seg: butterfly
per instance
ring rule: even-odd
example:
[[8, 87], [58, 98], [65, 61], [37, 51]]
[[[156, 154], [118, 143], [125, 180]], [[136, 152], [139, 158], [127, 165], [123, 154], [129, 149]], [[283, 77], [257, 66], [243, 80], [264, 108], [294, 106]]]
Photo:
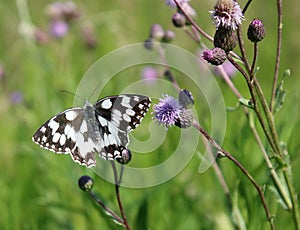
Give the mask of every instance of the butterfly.
[[97, 153], [106, 160], [116, 160], [122, 163], [122, 158], [126, 153], [131, 152], [127, 149], [129, 142], [128, 133], [139, 125], [144, 117], [149, 108], [152, 100], [146, 96], [134, 94], [123, 94], [115, 96], [109, 96], [101, 99], [92, 104], [87, 100], [83, 107], [76, 107], [68, 109], [58, 114], [47, 121], [34, 133], [32, 140], [43, 148], [50, 150], [58, 154], [70, 154], [74, 162], [76, 162], [87, 167], [91, 167], [96, 166], [95, 153]]

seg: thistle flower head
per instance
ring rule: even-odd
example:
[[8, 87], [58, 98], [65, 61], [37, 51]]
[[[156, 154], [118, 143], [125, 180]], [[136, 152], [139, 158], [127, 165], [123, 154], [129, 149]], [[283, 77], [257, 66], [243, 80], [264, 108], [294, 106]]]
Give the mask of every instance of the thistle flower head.
[[213, 20], [217, 29], [220, 27], [224, 27], [228, 29], [236, 30], [241, 23], [244, 18], [242, 11], [239, 5], [236, 1], [232, 0], [218, 0], [218, 1], [214, 7], [214, 10], [210, 12]]
[[154, 119], [156, 119], [159, 123], [163, 124], [167, 127], [175, 125], [176, 122], [180, 117], [182, 107], [179, 102], [179, 101], [174, 98], [174, 97], [167, 95], [163, 95], [163, 99], [159, 99], [159, 103], [155, 105], [154, 105], [153, 109]]
[[56, 38], [61, 38], [65, 36], [68, 32], [69, 30], [69, 26], [65, 21], [61, 20], [53, 20], [50, 25], [50, 29], [49, 27], [50, 33], [51, 35]]

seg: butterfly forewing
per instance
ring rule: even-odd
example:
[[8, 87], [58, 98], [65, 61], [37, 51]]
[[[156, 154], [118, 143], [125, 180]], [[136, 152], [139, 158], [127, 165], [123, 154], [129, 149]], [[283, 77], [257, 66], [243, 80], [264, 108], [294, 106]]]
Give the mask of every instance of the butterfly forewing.
[[149, 98], [145, 96], [141, 95], [123, 94], [125, 95], [112, 96], [104, 98], [96, 102], [94, 106], [96, 114], [100, 124], [100, 131], [102, 139], [101, 146], [100, 155], [107, 159], [114, 159], [122, 157], [122, 152], [127, 149], [129, 142], [128, 136], [128, 132], [135, 128], [141, 121], [145, 114], [148, 110], [151, 102]]
[[80, 164], [88, 167], [95, 166], [96, 162], [94, 154], [96, 152], [105, 159], [112, 160], [122, 157], [122, 152], [127, 149], [129, 143], [128, 132], [136, 127], [141, 121], [145, 114], [148, 110], [151, 102], [149, 97], [140, 95], [124, 94], [125, 95], [112, 96], [101, 99], [92, 105], [87, 101], [83, 108], [76, 107], [66, 110], [47, 121], [36, 131], [32, 138], [34, 142], [38, 144], [42, 147], [57, 153], [70, 153], [74, 161]]

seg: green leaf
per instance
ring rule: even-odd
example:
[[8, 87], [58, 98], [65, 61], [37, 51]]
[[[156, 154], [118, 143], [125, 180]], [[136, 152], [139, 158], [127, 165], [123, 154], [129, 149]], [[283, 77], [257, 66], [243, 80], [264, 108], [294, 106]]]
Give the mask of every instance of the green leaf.
[[260, 67], [256, 67], [255, 69], [254, 67], [253, 74], [255, 77], [256, 75], [260, 69]]
[[231, 214], [233, 221], [237, 227], [239, 229], [244, 230], [248, 229], [246, 227], [245, 221], [242, 214], [240, 209], [238, 205], [238, 192], [239, 191], [235, 190], [232, 195], [232, 209]]
[[284, 90], [283, 85], [284, 85], [284, 81], [282, 80], [278, 86], [275, 93], [275, 101], [274, 110], [274, 114], [278, 112], [281, 108], [284, 103], [286, 96], [286, 90]]
[[141, 203], [141, 205], [140, 205], [136, 219], [135, 229], [148, 229], [148, 201], [146, 197]]
[[283, 74], [282, 76], [282, 80], [285, 78], [290, 76], [291, 74], [291, 73], [290, 69], [286, 69]]
[[237, 111], [239, 108], [241, 104], [242, 103], [237, 103], [237, 105], [235, 107], [231, 106], [226, 107], [226, 111], [231, 112]]
[[253, 109], [254, 107], [253, 103], [251, 99], [250, 100], [243, 98], [239, 98], [239, 102], [243, 105], [249, 108]]
[[274, 194], [276, 198], [278, 203], [281, 205], [283, 209], [288, 210], [288, 208], [286, 204], [280, 195], [276, 187], [272, 186], [268, 186], [269, 190]]

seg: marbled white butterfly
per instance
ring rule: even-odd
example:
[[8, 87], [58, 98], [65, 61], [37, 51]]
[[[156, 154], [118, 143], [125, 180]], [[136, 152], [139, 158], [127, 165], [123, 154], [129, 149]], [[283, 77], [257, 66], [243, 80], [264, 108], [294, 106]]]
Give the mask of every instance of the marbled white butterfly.
[[59, 154], [65, 154], [70, 153], [73, 160], [78, 163], [90, 167], [95, 166], [96, 162], [94, 154], [97, 153], [106, 160], [116, 160], [121, 159], [123, 155], [128, 151], [127, 147], [129, 143], [128, 132], [136, 128], [143, 118], [150, 107], [151, 102], [150, 98], [142, 95], [130, 94], [124, 94], [122, 95], [106, 97], [97, 101], [92, 105], [87, 100], [83, 107], [76, 107], [65, 110], [47, 121], [36, 131], [32, 138], [33, 141], [44, 148]]

